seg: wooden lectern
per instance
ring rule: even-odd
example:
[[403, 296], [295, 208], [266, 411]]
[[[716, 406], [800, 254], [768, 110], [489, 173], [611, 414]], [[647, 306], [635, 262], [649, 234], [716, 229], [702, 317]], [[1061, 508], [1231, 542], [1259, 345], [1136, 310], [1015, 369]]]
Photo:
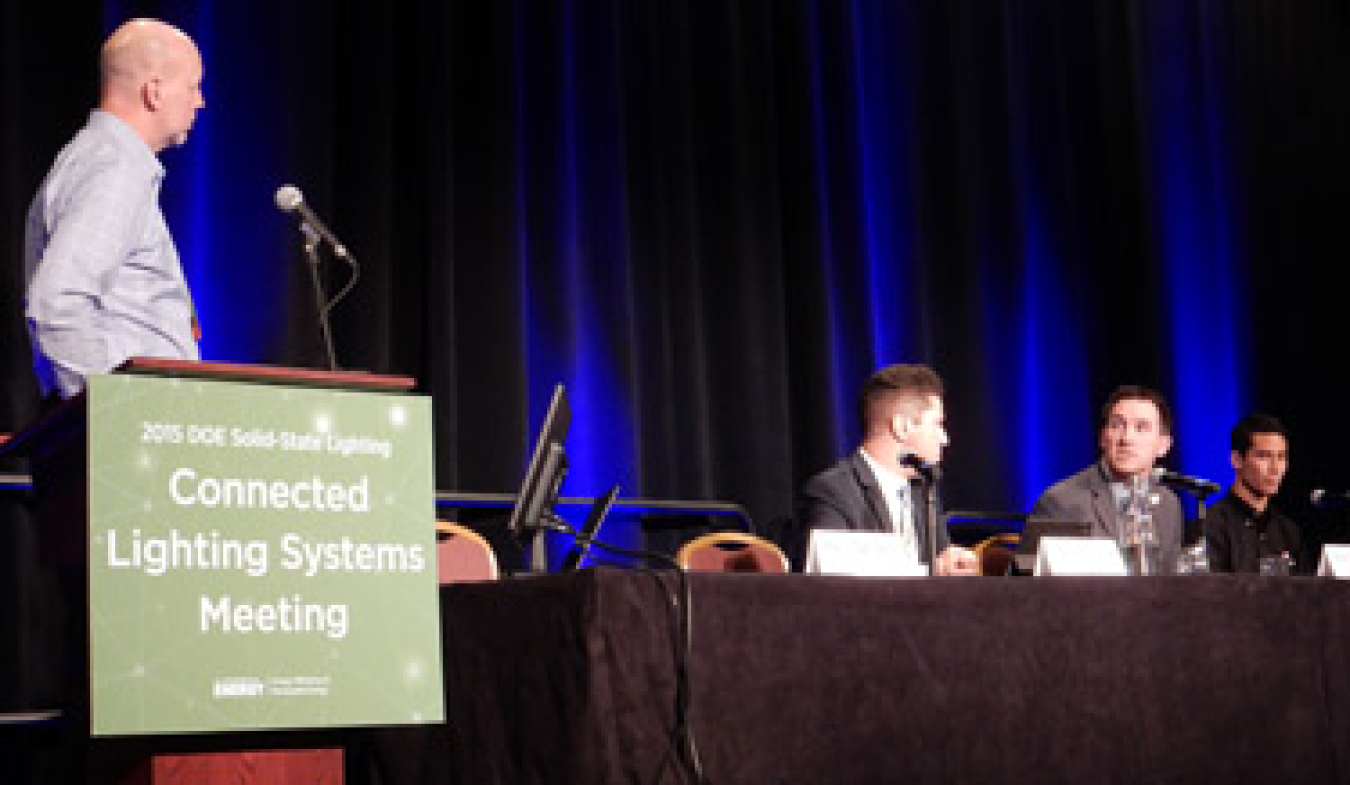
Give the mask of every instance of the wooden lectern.
[[[71, 754], [82, 754], [87, 780], [162, 784], [227, 782], [308, 783], [342, 782], [344, 762], [342, 746], [328, 746], [335, 735], [316, 732], [221, 733], [159, 739], [149, 736], [132, 739], [93, 739], [89, 735], [87, 590], [88, 526], [87, 406], [84, 393], [53, 407], [28, 428], [0, 445], [0, 454], [27, 457], [30, 461], [43, 558], [58, 568], [72, 613], [68, 641], [74, 651], [67, 666], [73, 681], [84, 680], [82, 689], [74, 690], [63, 719], [73, 740]], [[266, 366], [219, 364], [135, 357], [117, 370], [122, 373], [389, 393], [411, 391], [415, 382], [405, 377]], [[302, 736], [304, 749], [285, 749]]]

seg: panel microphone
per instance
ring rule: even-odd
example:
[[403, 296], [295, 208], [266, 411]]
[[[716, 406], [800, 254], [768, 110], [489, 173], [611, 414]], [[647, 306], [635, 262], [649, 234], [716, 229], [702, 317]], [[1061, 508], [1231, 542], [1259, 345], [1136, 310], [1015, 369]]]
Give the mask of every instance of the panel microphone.
[[1211, 481], [1196, 477], [1179, 474], [1162, 467], [1156, 467], [1153, 472], [1155, 480], [1164, 485], [1189, 491], [1203, 497], [1217, 493], [1221, 490], [1220, 485]]
[[284, 212], [296, 213], [303, 225], [308, 227], [329, 243], [335, 255], [345, 260], [349, 258], [347, 249], [304, 201], [303, 193], [294, 185], [286, 184], [277, 189], [274, 199], [276, 206]]
[[1313, 507], [1320, 509], [1340, 509], [1350, 507], [1350, 491], [1329, 491], [1322, 489], [1312, 490], [1310, 499]]
[[933, 483], [941, 479], [941, 469], [937, 463], [930, 462], [908, 451], [902, 451], [897, 458], [900, 465], [911, 469], [918, 473], [926, 482]]

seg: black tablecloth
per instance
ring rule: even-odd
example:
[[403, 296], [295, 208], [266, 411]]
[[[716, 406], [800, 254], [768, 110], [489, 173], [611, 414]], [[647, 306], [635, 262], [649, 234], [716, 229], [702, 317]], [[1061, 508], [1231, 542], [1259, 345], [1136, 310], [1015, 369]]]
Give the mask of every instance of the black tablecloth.
[[[788, 575], [690, 575], [693, 599], [692, 728], [709, 783], [822, 782], [1350, 782], [1350, 584], [1318, 579], [1233, 576], [1137, 579], [1086, 578], [862, 579]], [[448, 727], [454, 766], [463, 782], [652, 782], [666, 755], [674, 709], [673, 575], [605, 570], [448, 587], [442, 592]], [[667, 767], [665, 781], [680, 782]]]

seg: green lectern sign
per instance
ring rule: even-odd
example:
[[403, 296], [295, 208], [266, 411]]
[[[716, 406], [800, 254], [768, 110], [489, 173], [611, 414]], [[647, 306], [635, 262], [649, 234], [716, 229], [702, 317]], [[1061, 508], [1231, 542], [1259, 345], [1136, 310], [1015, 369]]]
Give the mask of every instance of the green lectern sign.
[[88, 388], [90, 673], [91, 734], [108, 735], [440, 722], [443, 717], [435, 548], [430, 405], [419, 396], [240, 383], [111, 375], [92, 378]]

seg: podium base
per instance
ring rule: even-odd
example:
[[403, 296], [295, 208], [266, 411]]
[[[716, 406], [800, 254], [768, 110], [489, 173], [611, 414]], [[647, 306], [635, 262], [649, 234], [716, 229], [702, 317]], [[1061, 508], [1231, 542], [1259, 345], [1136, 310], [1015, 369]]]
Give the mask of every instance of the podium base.
[[214, 752], [152, 755], [122, 781], [123, 785], [210, 785], [245, 782], [274, 783], [339, 784], [343, 782], [343, 750], [339, 748]]

